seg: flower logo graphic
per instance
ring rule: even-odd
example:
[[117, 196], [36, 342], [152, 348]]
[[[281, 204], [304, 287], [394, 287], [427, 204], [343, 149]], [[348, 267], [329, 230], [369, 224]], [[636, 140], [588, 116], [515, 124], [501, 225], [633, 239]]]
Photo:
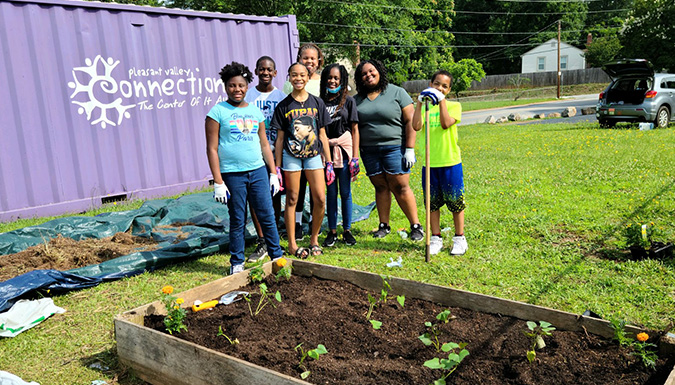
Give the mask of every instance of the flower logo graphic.
[[[72, 100], [72, 103], [79, 106], [78, 111], [79, 114], [86, 114], [87, 119], [93, 125], [100, 124], [101, 128], [105, 129], [107, 125], [116, 126], [122, 123], [124, 118], [130, 118], [130, 114], [127, 110], [135, 107], [135, 104], [123, 105], [122, 98], [118, 98], [111, 102], [106, 102], [99, 99], [95, 94], [102, 92], [106, 94], [113, 95], [118, 92], [118, 84], [112, 76], [112, 72], [119, 63], [111, 58], [104, 60], [101, 55], [97, 55], [93, 61], [86, 57], [85, 61], [86, 66], [73, 68], [72, 73], [74, 81], [68, 83], [68, 87], [74, 90], [70, 97], [72, 99], [80, 93], [87, 95], [88, 100], [84, 102]], [[87, 78], [88, 82], [80, 82], [77, 76], [77, 72], [88, 75], [86, 76], [79, 75], [83, 78]], [[116, 122], [107, 114], [112, 110], [116, 111]], [[98, 117], [92, 121], [92, 114], [97, 108], [99, 112]], [[99, 69], [103, 70], [103, 74], [99, 74]]]

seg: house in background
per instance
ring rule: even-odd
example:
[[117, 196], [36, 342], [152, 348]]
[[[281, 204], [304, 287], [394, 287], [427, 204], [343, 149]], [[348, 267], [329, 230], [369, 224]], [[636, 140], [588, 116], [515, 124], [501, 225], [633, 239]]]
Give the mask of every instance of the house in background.
[[[521, 56], [521, 73], [546, 72], [557, 71], [558, 65], [558, 54], [557, 39], [550, 39], [550, 40], [528, 51]], [[569, 70], [586, 69], [586, 64], [585, 59], [583, 55], [584, 51], [561, 41], [560, 46], [560, 67], [561, 71]]]

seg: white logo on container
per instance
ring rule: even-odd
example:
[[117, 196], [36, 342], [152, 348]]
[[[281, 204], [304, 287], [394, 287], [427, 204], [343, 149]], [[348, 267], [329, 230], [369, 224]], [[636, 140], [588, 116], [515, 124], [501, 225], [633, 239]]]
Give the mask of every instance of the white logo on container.
[[[130, 114], [127, 110], [135, 107], [135, 104], [123, 105], [122, 98], [118, 98], [110, 103], [106, 103], [96, 98], [94, 91], [101, 91], [111, 95], [118, 92], [118, 84], [111, 74], [120, 61], [115, 61], [111, 58], [104, 60], [99, 54], [93, 61], [87, 57], [85, 61], [86, 66], [73, 68], [72, 73], [74, 82], [68, 82], [68, 87], [75, 90], [70, 97], [71, 99], [82, 92], [87, 95], [89, 101], [83, 102], [72, 100], [72, 103], [79, 106], [78, 113], [82, 114], [86, 113], [87, 120], [93, 125], [100, 124], [101, 128], [105, 129], [107, 125], [116, 126], [122, 123], [124, 118], [130, 118]], [[89, 75], [89, 80], [87, 84], [80, 83], [76, 75], [76, 71]], [[107, 111], [115, 109], [117, 113], [117, 121], [115, 122], [109, 119]], [[95, 109], [99, 109], [98, 117], [92, 121], [92, 114]], [[99, 62], [103, 65], [103, 74], [98, 74]]]

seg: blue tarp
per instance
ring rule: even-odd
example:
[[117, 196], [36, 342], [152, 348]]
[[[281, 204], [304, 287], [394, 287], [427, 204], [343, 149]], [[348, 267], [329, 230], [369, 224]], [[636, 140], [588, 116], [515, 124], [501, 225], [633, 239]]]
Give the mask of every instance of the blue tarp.
[[[152, 238], [159, 242], [159, 249], [137, 252], [97, 264], [61, 272], [56, 270], [35, 270], [0, 283], [0, 312], [7, 310], [18, 300], [39, 291], [61, 292], [95, 286], [104, 281], [118, 279], [219, 252], [227, 254], [229, 241], [228, 228], [229, 218], [226, 206], [213, 201], [211, 192], [183, 196], [176, 199], [166, 199], [147, 201], [139, 209], [101, 214], [93, 217], [70, 217], [56, 219], [37, 226], [32, 226], [0, 234], [0, 255], [13, 254], [52, 239], [59, 235], [77, 240], [108, 237], [120, 232], [131, 230], [132, 235]], [[367, 206], [353, 205], [353, 222], [367, 219], [374, 207], [373, 202]], [[255, 230], [250, 221], [246, 229], [246, 240], [256, 239]], [[305, 227], [309, 217], [308, 204], [306, 202], [304, 216]], [[325, 217], [322, 228], [326, 228]]]

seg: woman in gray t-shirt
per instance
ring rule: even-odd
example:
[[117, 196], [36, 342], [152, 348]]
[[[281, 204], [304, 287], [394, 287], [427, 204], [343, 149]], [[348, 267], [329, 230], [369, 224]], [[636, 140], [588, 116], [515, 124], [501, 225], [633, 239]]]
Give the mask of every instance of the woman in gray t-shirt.
[[424, 233], [418, 217], [415, 197], [409, 183], [409, 172], [416, 161], [414, 150], [416, 135], [412, 125], [412, 118], [414, 110], [413, 102], [407, 92], [400, 87], [388, 83], [386, 71], [378, 60], [364, 60], [355, 69], [355, 82], [358, 93], [355, 97], [358, 112], [360, 137], [360, 155], [366, 170], [367, 175], [375, 188], [377, 209], [380, 223], [378, 229], [372, 235], [377, 238], [384, 238], [391, 230], [389, 223], [391, 202], [392, 192], [411, 225], [411, 239], [418, 241], [424, 239]]

